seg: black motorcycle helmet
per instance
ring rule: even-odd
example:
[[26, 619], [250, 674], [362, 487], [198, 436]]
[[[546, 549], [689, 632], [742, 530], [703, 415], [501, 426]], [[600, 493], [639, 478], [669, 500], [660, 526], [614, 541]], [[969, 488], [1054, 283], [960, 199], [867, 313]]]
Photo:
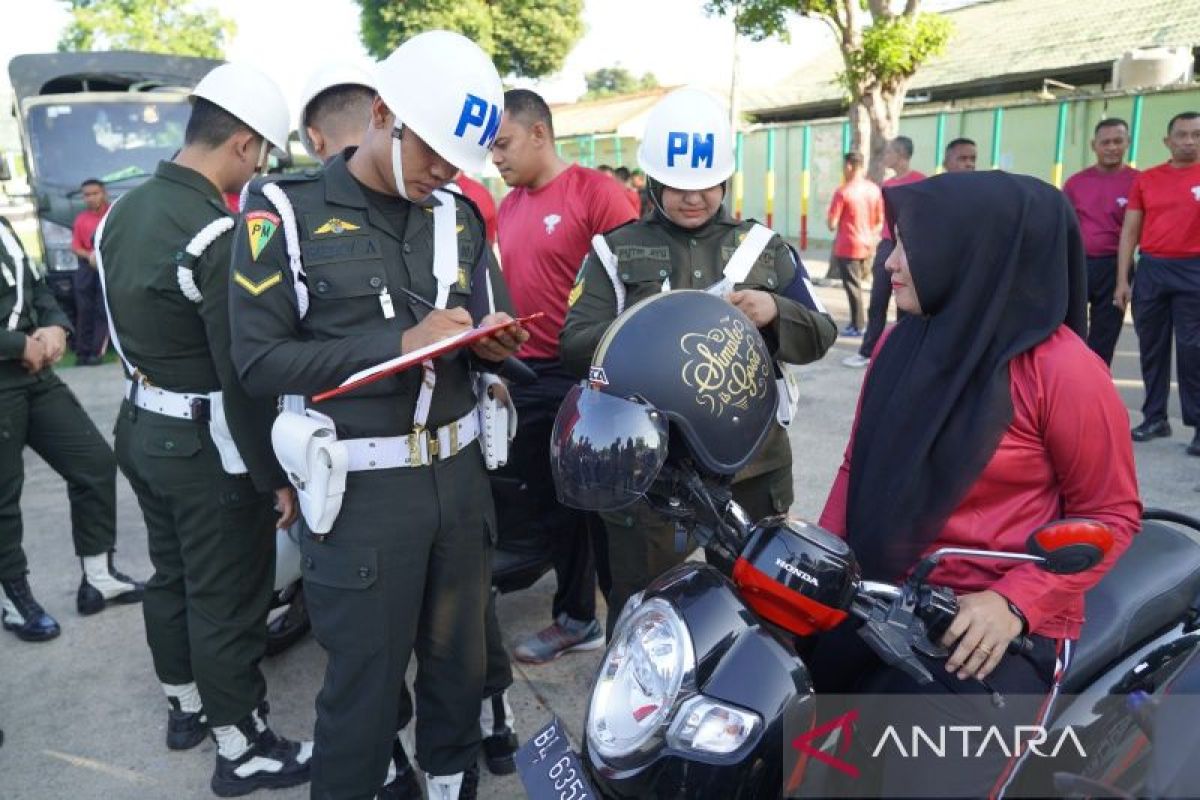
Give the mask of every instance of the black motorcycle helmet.
[[769, 432], [775, 416], [778, 399], [769, 351], [753, 323], [725, 300], [702, 291], [686, 290], [658, 294], [633, 306], [613, 322], [598, 345], [587, 380], [571, 390], [559, 410], [551, 439], [551, 463], [559, 500], [568, 506], [597, 511], [615, 510], [633, 504], [650, 489], [670, 454], [672, 459], [688, 458], [700, 472], [729, 479], [753, 459]]

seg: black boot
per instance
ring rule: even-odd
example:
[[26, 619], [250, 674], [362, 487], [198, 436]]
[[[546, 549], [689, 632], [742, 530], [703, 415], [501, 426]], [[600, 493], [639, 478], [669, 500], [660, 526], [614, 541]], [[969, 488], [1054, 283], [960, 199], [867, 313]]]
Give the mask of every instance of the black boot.
[[5, 597], [0, 615], [4, 629], [13, 631], [21, 640], [35, 642], [47, 641], [58, 636], [61, 630], [55, 619], [49, 615], [33, 597], [26, 575], [18, 578], [0, 581]]
[[206, 715], [202, 709], [197, 712], [186, 712], [181, 709], [178, 699], [172, 697], [167, 699], [171, 706], [168, 713], [168, 721], [166, 737], [166, 744], [169, 750], [188, 750], [200, 744], [209, 733]]
[[144, 584], [134, 580], [117, 570], [113, 565], [113, 552], [81, 558], [83, 574], [77, 596], [77, 610], [82, 615], [89, 615], [97, 613], [105, 608], [108, 603], [126, 604], [140, 602], [144, 594]]
[[312, 742], [294, 742], [278, 736], [267, 725], [265, 715], [257, 709], [234, 726], [214, 726], [211, 733], [218, 746], [215, 767], [211, 782], [212, 792], [221, 797], [232, 797], [245, 795], [260, 789], [272, 789], [296, 786], [308, 782], [312, 749]]
[[423, 800], [422, 788], [398, 735], [393, 740], [392, 768], [388, 772], [393, 774], [377, 795], [378, 800]]
[[508, 775], [516, 771], [515, 754], [519, 746], [519, 741], [512, 727], [511, 712], [505, 700], [504, 691], [484, 700], [485, 707], [490, 704], [491, 712], [491, 729], [482, 740], [482, 749], [489, 772], [495, 775]]

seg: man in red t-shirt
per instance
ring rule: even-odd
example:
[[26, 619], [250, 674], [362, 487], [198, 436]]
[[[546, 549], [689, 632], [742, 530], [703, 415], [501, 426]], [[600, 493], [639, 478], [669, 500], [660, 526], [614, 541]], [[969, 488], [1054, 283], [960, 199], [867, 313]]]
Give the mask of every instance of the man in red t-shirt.
[[[885, 207], [885, 218], [881, 238], [876, 251], [872, 267], [872, 284], [867, 315], [867, 325], [862, 344], [858, 352], [843, 359], [843, 366], [862, 367], [867, 365], [886, 323], [887, 313], [892, 293], [890, 278], [883, 266], [894, 247]], [[884, 166], [894, 172], [893, 176], [883, 182], [882, 187], [901, 185], [921, 180], [926, 177], [923, 173], [911, 169], [910, 162], [915, 149], [912, 139], [906, 136], [898, 136], [889, 142], [884, 151]], [[904, 312], [898, 310], [897, 315], [902, 316]]]
[[1129, 195], [1137, 171], [1123, 162], [1129, 143], [1129, 131], [1124, 119], [1111, 118], [1100, 121], [1095, 128], [1091, 146], [1096, 158], [1096, 164], [1069, 177], [1062, 190], [1076, 211], [1084, 241], [1088, 267], [1089, 323], [1087, 345], [1110, 366], [1125, 314], [1112, 301], [1116, 283], [1117, 251]]
[[[1119, 243], [1117, 284], [1113, 301], [1122, 311], [1132, 299], [1135, 330], [1138, 335], [1141, 365], [1146, 393], [1143, 408], [1143, 422], [1131, 431], [1135, 442], [1172, 435], [1166, 414], [1171, 368], [1172, 325], [1176, 341], [1180, 395], [1184, 425], [1195, 428], [1200, 425], [1200, 112], [1183, 112], [1172, 118], [1164, 142], [1172, 155], [1169, 161], [1137, 175], [1131, 190]], [[1131, 289], [1130, 280], [1135, 246], [1140, 250], [1136, 278]], [[1186, 451], [1200, 457], [1200, 428]]]
[[865, 163], [862, 154], [851, 152], [844, 156], [844, 183], [834, 192], [827, 217], [829, 229], [836, 232], [833, 254], [850, 306], [850, 322], [840, 335], [854, 338], [863, 336], [864, 320], [860, 280], [866, 261], [877, 242], [883, 222], [883, 200], [879, 187], [865, 177]]
[[95, 232], [110, 206], [104, 184], [97, 179], [86, 179], [81, 185], [81, 192], [86, 208], [74, 220], [71, 248], [79, 260], [74, 282], [76, 310], [74, 348], [79, 366], [89, 366], [101, 363], [108, 341], [107, 318], [95, 258]]
[[628, 168], [623, 166], [618, 166], [613, 173], [614, 177], [620, 185], [636, 216], [640, 217], [642, 214], [641, 197], [637, 189], [631, 185], [632, 174]]
[[516, 645], [514, 656], [523, 662], [544, 663], [566, 652], [600, 648], [604, 642], [604, 630], [595, 617], [596, 564], [594, 552], [606, 553], [606, 546], [593, 550], [593, 537], [602, 536], [603, 527], [589, 516], [558, 504], [549, 464], [550, 435], [558, 407], [576, 379], [561, 368], [557, 340], [564, 324], [570, 292], [594, 236], [636, 219], [620, 183], [600, 172], [564, 162], [556, 153], [551, 112], [543, 99], [531, 90], [515, 89], [505, 94], [505, 109], [493, 149], [493, 162], [512, 191], [502, 200], [498, 213], [498, 239], [503, 272], [516, 310], [521, 316], [542, 311], [546, 316], [526, 326], [531, 336], [518, 354], [539, 376], [538, 383], [528, 387], [514, 386], [512, 393], [520, 424], [503, 474], [519, 479], [528, 488], [529, 502], [549, 540], [558, 583], [552, 610], [553, 624]]
[[480, 212], [485, 224], [486, 239], [489, 245], [495, 245], [497, 238], [497, 208], [491, 193], [485, 185], [472, 179], [460, 172], [454, 181], [462, 189], [462, 194], [472, 201]]

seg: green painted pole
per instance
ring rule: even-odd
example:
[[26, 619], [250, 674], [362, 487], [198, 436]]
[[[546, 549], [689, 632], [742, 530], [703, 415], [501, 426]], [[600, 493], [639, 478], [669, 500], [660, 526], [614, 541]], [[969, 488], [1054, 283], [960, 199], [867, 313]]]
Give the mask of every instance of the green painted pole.
[[622, 166], [623, 164], [622, 144], [621, 137], [618, 135], [614, 137], [615, 156], [616, 166]]
[[1061, 187], [1063, 176], [1064, 159], [1068, 114], [1068, 102], [1063, 102], [1059, 104], [1054, 163], [1052, 178], [1052, 182], [1055, 187]]
[[843, 123], [842, 132], [842, 150], [843, 154], [849, 152], [851, 147], [852, 138], [850, 122], [848, 120]]
[[946, 117], [945, 113], [939, 113], [937, 117], [935, 147], [935, 156], [938, 160], [935, 169], [935, 175], [944, 171], [944, 150], [946, 142]]
[[766, 213], [766, 226], [772, 229], [775, 195], [775, 175], [774, 171], [775, 155], [775, 130], [772, 128], [767, 130], [766, 159], [766, 195], [765, 199]]
[[800, 242], [801, 250], [807, 250], [808, 218], [810, 197], [811, 175], [811, 126], [805, 124], [803, 128], [802, 143], [801, 198]]
[[743, 156], [744, 144], [744, 134], [738, 131], [735, 138], [735, 162], [734, 185], [734, 215], [737, 220], [742, 218], [744, 195]]
[[991, 169], [1000, 169], [1001, 142], [1003, 123], [1003, 107], [998, 107], [994, 110], [993, 119], [992, 139], [991, 152]]
[[1143, 105], [1143, 96], [1139, 95], [1134, 98], [1133, 105], [1130, 136], [1129, 162], [1131, 167], [1136, 167], [1140, 139]]

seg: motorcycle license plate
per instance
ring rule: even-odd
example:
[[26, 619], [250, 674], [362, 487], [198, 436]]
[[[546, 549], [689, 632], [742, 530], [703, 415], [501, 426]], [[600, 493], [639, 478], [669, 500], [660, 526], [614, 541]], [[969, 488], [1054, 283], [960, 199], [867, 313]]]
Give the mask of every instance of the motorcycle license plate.
[[524, 743], [516, 753], [516, 762], [519, 774], [528, 796], [532, 800], [597, 800], [598, 795], [588, 780], [579, 756], [571, 747], [562, 721], [555, 716], [551, 721]]

